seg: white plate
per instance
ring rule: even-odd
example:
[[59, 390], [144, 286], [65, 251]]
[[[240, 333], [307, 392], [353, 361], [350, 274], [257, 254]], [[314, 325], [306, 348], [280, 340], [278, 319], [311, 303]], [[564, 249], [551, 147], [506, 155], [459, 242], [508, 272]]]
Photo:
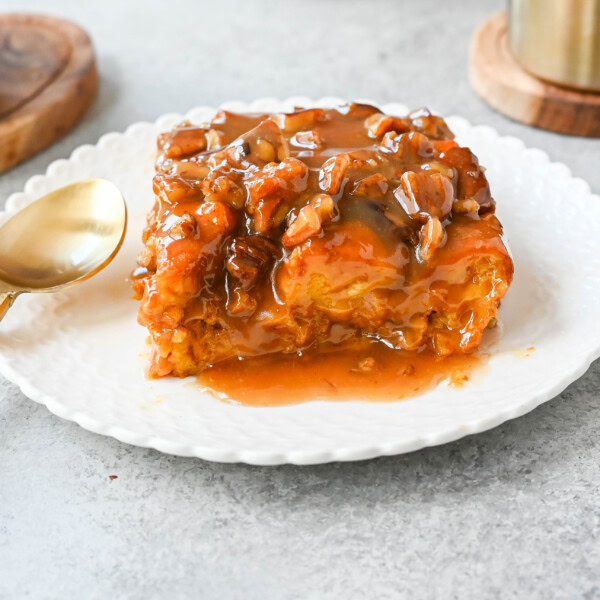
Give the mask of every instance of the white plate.
[[[106, 177], [121, 189], [129, 205], [130, 224], [125, 243], [116, 260], [104, 272], [85, 283], [56, 295], [27, 295], [20, 297], [0, 326], [0, 373], [21, 387], [23, 392], [61, 417], [75, 421], [85, 428], [130, 443], [176, 454], [229, 462], [240, 461], [254, 464], [309, 463], [359, 459], [401, 453], [449, 441], [490, 428], [525, 413], [561, 392], [567, 385], [583, 374], [600, 352], [600, 202], [583, 180], [573, 178], [565, 165], [550, 162], [543, 151], [526, 148], [517, 138], [501, 137], [488, 126], [472, 126], [459, 116], [447, 119], [459, 142], [472, 148], [485, 166], [515, 262], [515, 278], [500, 311], [505, 330], [483, 375], [459, 390], [444, 384], [422, 396], [396, 403], [340, 402], [315, 401], [291, 406], [268, 408], [237, 407], [215, 399], [187, 380], [167, 379], [149, 382], [143, 374], [146, 331], [136, 324], [137, 306], [126, 278], [141, 247], [140, 236], [146, 214], [153, 204], [151, 185], [156, 134], [182, 120], [182, 115], [168, 114], [153, 123], [134, 123], [124, 134], [108, 133], [95, 146], [85, 145], [75, 150], [69, 159], [53, 162], [44, 174], [29, 179], [24, 192], [9, 197], [5, 218], [41, 195], [70, 182], [88, 177]], [[315, 103], [305, 98], [292, 98], [284, 102], [264, 98], [251, 104], [229, 103], [227, 109], [242, 111], [287, 111], [295, 105], [336, 105], [342, 100], [330, 97]], [[193, 121], [206, 121], [215, 110], [200, 106], [185, 116]], [[400, 104], [383, 105], [384, 112], [402, 114], [408, 110]]]

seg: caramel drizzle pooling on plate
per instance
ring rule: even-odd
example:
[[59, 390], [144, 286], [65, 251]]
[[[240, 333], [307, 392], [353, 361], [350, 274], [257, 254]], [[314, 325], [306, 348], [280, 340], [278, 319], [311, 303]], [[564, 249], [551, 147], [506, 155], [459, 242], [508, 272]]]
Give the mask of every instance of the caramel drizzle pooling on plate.
[[200, 373], [197, 378], [198, 384], [220, 399], [241, 405], [261, 407], [290, 405], [308, 400], [346, 401], [351, 400], [385, 402], [401, 400], [425, 393], [446, 379], [452, 388], [461, 388], [477, 374], [485, 371], [487, 354], [455, 354], [442, 358], [430, 351], [414, 352], [392, 349], [379, 342], [363, 340], [359, 343], [304, 353], [300, 356], [294, 355], [271, 354], [246, 360], [226, 360]]

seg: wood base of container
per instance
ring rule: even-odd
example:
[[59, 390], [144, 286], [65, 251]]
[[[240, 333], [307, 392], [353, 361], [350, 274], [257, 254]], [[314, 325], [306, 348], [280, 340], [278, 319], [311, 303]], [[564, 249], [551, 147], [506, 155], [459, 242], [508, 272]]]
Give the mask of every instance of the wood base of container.
[[500, 13], [493, 16], [476, 31], [471, 43], [469, 63], [469, 78], [474, 89], [490, 106], [509, 117], [520, 122], [559, 133], [600, 138], [600, 94], [564, 88], [539, 79], [523, 69], [510, 52], [508, 41], [507, 19], [505, 13]]
[[70, 130], [90, 107], [95, 96], [98, 80], [92, 43], [86, 32], [75, 24], [64, 20], [46, 16], [18, 14], [0, 14], [0, 172], [5, 171], [51, 144]]

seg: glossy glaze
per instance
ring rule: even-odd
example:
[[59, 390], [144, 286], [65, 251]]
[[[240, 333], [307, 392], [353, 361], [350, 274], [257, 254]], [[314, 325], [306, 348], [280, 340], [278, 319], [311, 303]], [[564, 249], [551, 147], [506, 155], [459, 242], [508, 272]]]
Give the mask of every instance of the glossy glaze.
[[430, 351], [412, 352], [392, 349], [379, 342], [366, 342], [352, 347], [336, 348], [328, 347], [319, 351], [309, 351], [300, 356], [274, 354], [244, 360], [230, 359], [203, 371], [198, 377], [198, 383], [221, 399], [248, 406], [282, 406], [310, 400], [331, 400], [335, 401], [354, 400], [383, 402], [401, 400], [424, 393], [444, 381], [453, 387], [463, 387], [485, 363], [485, 356], [476, 354], [456, 354], [441, 358]]
[[512, 263], [504, 245], [484, 172], [470, 149], [458, 147], [442, 119], [420, 110], [405, 117], [384, 116], [374, 107], [355, 104], [335, 110], [311, 109], [276, 115], [237, 115], [221, 111], [208, 126], [196, 126], [186, 123], [160, 137], [154, 188], [157, 200], [144, 235], [146, 247], [141, 256], [136, 288], [141, 301], [140, 322], [148, 327], [154, 345], [151, 376], [192, 374], [232, 357], [254, 357], [274, 353], [290, 354], [348, 343], [356, 338], [380, 339], [393, 348], [444, 355], [474, 351], [512, 278]]

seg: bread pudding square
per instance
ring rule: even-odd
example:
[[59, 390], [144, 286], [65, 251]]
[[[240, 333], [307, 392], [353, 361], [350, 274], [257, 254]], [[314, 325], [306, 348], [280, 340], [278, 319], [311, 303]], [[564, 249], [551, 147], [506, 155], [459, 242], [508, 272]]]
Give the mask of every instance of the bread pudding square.
[[505, 244], [484, 170], [470, 149], [458, 145], [443, 119], [422, 109], [404, 116], [387, 115], [371, 105], [352, 104], [335, 109], [309, 108], [281, 114], [237, 114], [220, 110], [209, 124], [196, 125], [186, 122], [159, 136], [153, 189], [157, 199], [148, 217], [134, 285], [139, 304], [139, 322], [148, 329], [152, 345], [151, 377], [195, 375], [219, 361], [278, 353], [290, 354], [348, 345], [365, 338], [378, 340], [392, 348], [418, 352], [427, 349], [440, 356], [476, 351], [486, 328], [494, 325], [499, 304], [511, 283], [514, 266]]

